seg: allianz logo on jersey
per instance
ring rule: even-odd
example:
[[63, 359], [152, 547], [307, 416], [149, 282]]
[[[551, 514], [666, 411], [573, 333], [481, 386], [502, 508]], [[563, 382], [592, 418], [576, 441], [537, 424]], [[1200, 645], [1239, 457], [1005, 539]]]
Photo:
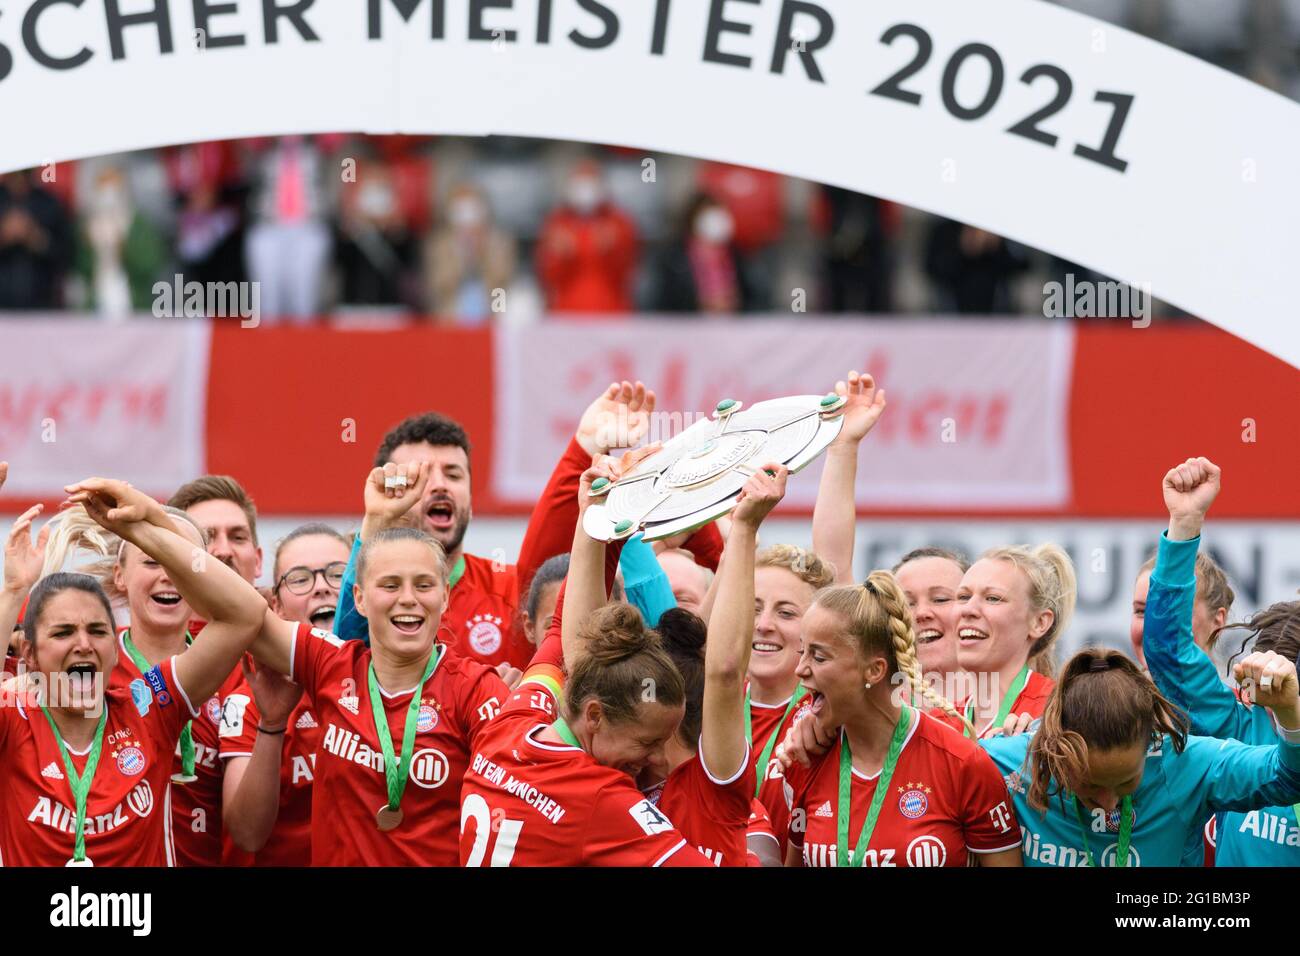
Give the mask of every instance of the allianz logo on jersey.
[[[1022, 853], [1024, 858], [1047, 866], [1070, 867], [1088, 866], [1088, 857], [1084, 849], [1072, 846], [1064, 846], [1043, 841], [1040, 835], [1022, 827]], [[1103, 867], [1118, 867], [1118, 844], [1110, 844], [1102, 850], [1099, 865]], [[1140, 856], [1136, 847], [1130, 846], [1128, 866], [1137, 867], [1141, 865]]]
[[[922, 834], [911, 841], [903, 854], [908, 867], [943, 867], [947, 860], [947, 848], [941, 840], [929, 834]], [[837, 847], [833, 844], [821, 844], [805, 842], [803, 849], [804, 866], [833, 868], [837, 866]], [[896, 861], [896, 848], [869, 849], [865, 850], [861, 865], [865, 867], [897, 867], [901, 864]]]
[[1245, 814], [1239, 827], [1239, 832], [1283, 846], [1300, 847], [1300, 828], [1291, 825], [1287, 818], [1268, 811], [1253, 810]]
[[[384, 774], [384, 757], [382, 751], [376, 751], [363, 742], [358, 734], [338, 727], [331, 722], [327, 726], [322, 743], [325, 751], [344, 760], [369, 767], [376, 773]], [[423, 748], [413, 753], [408, 774], [410, 781], [425, 789], [435, 789], [445, 784], [450, 772], [449, 760], [441, 751], [433, 748]]]
[[[110, 812], [93, 816], [87, 814], [84, 824], [84, 833], [89, 834], [99, 834], [111, 831], [129, 822], [131, 818], [126, 813], [127, 808], [137, 817], [143, 819], [149, 815], [154, 805], [153, 795], [148, 780], [143, 780], [131, 790], [126, 799]], [[76, 814], [74, 810], [46, 796], [40, 796], [27, 818], [27, 822], [37, 822], [65, 833], [75, 833]]]

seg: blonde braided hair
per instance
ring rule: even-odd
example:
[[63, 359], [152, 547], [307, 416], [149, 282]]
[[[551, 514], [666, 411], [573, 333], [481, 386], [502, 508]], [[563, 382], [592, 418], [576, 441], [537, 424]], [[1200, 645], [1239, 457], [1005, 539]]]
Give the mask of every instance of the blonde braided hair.
[[918, 698], [959, 720], [976, 737], [974, 728], [947, 698], [936, 691], [923, 679], [915, 653], [915, 637], [912, 617], [906, 598], [892, 573], [885, 570], [877, 570], [870, 574], [863, 585], [837, 586], [820, 592], [814, 603], [841, 616], [845, 621], [858, 649], [865, 656], [880, 654], [892, 663], [891, 673], [902, 672], [911, 687], [913, 700]]

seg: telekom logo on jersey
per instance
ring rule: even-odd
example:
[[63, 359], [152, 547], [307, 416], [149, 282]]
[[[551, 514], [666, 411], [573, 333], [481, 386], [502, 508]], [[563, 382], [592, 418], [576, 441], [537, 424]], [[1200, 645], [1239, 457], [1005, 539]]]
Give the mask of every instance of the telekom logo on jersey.
[[[376, 751], [363, 742], [359, 734], [337, 727], [331, 722], [327, 726], [322, 743], [323, 749], [334, 756], [369, 768], [376, 773], [384, 773], [384, 757], [382, 751]], [[412, 757], [408, 776], [412, 782], [425, 789], [436, 789], [446, 782], [450, 772], [449, 761], [441, 751], [431, 748], [416, 750]]]
[[[111, 831], [130, 821], [123, 807], [129, 808], [136, 817], [143, 819], [149, 815], [154, 805], [153, 795], [148, 781], [141, 781], [113, 811], [93, 817], [86, 815], [84, 830], [87, 834], [98, 834]], [[41, 796], [27, 818], [27, 822], [38, 822], [62, 832], [75, 833], [76, 811], [46, 796]]]

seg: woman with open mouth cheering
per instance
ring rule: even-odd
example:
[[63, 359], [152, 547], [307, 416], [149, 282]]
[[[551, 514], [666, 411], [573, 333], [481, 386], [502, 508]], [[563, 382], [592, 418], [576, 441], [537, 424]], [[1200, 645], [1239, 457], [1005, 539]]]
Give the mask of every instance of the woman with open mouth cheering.
[[68, 487], [69, 503], [82, 505], [96, 522], [159, 565], [180, 590], [204, 604], [209, 624], [203, 640], [152, 666], [130, 684], [103, 689], [119, 655], [111, 605], [99, 583], [90, 575], [57, 573], [46, 576], [33, 588], [24, 620], [23, 657], [28, 669], [26, 706], [0, 708], [0, 758], [9, 772], [0, 799], [0, 850], [7, 865], [173, 865], [168, 793], [176, 743], [186, 722], [199, 716], [192, 702], [208, 700], [237, 663], [262, 624], [266, 603], [233, 572], [174, 530], [173, 519], [159, 504], [123, 482], [93, 478]]

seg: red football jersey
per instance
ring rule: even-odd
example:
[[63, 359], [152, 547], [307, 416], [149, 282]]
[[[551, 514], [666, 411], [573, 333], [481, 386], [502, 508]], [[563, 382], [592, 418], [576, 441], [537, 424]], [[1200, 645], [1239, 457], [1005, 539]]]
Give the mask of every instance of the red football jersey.
[[770, 840], [773, 846], [779, 848], [780, 843], [773, 829], [770, 817], [764, 805], [755, 797], [751, 802], [751, 812], [747, 828], [746, 838], [747, 848], [747, 866], [760, 868], [763, 864], [757, 853], [748, 847], [751, 840]]
[[[222, 770], [219, 760], [219, 730], [221, 715], [221, 701], [242, 679], [237, 667], [214, 695], [200, 705], [196, 702], [198, 714], [191, 722], [191, 736], [194, 747], [194, 773], [197, 779], [189, 784], [175, 783], [172, 788], [171, 803], [177, 866], [220, 866], [222, 861]], [[123, 688], [142, 675], [126, 650], [121, 632], [118, 639], [118, 662], [109, 679], [109, 688]], [[183, 771], [179, 736], [175, 744], [174, 774]]]
[[317, 866], [453, 866], [458, 863], [457, 832], [461, 784], [469, 759], [469, 742], [474, 731], [493, 716], [510, 691], [492, 669], [453, 653], [444, 653], [423, 687], [384, 693], [383, 704], [395, 750], [400, 750], [411, 695], [418, 690], [421, 699], [413, 754], [401, 803], [403, 822], [389, 833], [378, 830], [375, 813], [388, 801], [383, 752], [375, 726], [368, 684], [371, 650], [359, 641], [342, 641], [333, 635], [301, 623], [297, 628], [291, 663], [294, 680], [304, 687], [320, 729], [313, 786], [312, 863]]
[[[264, 847], [255, 854], [245, 854], [232, 846], [226, 861], [255, 866], [308, 866], [311, 862], [311, 816], [314, 764], [321, 734], [319, 723], [305, 693], [288, 718], [281, 749], [280, 803], [276, 821]], [[257, 739], [260, 714], [247, 681], [242, 681], [223, 701], [221, 726], [219, 732], [220, 757], [224, 761], [233, 757], [251, 757]]]
[[747, 752], [743, 766], [728, 780], [714, 778], [705, 766], [701, 754], [698, 750], [696, 756], [671, 771], [666, 781], [651, 794], [647, 794], [696, 848], [716, 866], [747, 866], [746, 832], [750, 819], [756, 780], [751, 754]]
[[[900, 754], [869, 845], [864, 854], [863, 866], [966, 866], [969, 853], [990, 853], [1013, 849], [1021, 845], [1020, 829], [1002, 778], [991, 758], [976, 744], [925, 714], [913, 711], [912, 724]], [[791, 812], [790, 842], [801, 848], [804, 866], [829, 867], [837, 866], [837, 812], [841, 739], [809, 769], [795, 763], [786, 773]], [[872, 802], [879, 774], [868, 778], [853, 769], [851, 780], [851, 809], [848, 832], [850, 853], [856, 846]]]
[[[170, 798], [173, 748], [183, 725], [192, 715], [186, 695], [173, 674], [174, 658], [155, 666], [135, 685], [110, 686], [106, 694], [107, 715], [99, 763], [88, 800], [85, 827], [86, 855], [95, 866], [174, 866]], [[0, 862], [7, 866], [62, 866], [74, 856], [75, 805], [58, 742], [42, 711], [21, 705], [0, 707], [0, 759], [6, 769], [5, 784], [0, 790]], [[81, 753], [68, 751], [77, 773], [84, 773], [90, 747]]]
[[[1036, 719], [1041, 717], [1055, 685], [1053, 680], [1031, 670], [1025, 684], [1009, 712], [1012, 716], [1027, 713]], [[930, 714], [941, 722], [954, 729], [960, 734], [965, 730], [960, 720], [937, 709], [931, 709]], [[993, 730], [993, 720], [991, 719], [981, 727], [976, 721], [976, 728], [981, 739], [989, 737]], [[967, 703], [955, 703], [957, 710], [964, 713]]]
[[538, 736], [556, 717], [555, 697], [541, 684], [528, 682], [512, 694], [498, 716], [477, 732], [472, 761], [461, 792], [460, 861], [467, 866], [652, 866], [711, 865], [695, 851], [662, 811], [638, 791], [631, 777], [613, 768], [603, 766], [579, 748], [538, 740]]
[[[813, 695], [806, 695], [788, 716], [783, 718], [790, 700], [773, 705], [766, 705], [751, 701], [751, 734], [754, 760], [758, 760], [774, 730], [776, 734], [776, 744], [778, 747], [795, 721], [810, 710]], [[764, 774], [762, 786], [758, 793], [758, 798], [766, 810], [774, 832], [777, 836], [783, 859], [786, 850], [790, 816], [783, 789], [784, 779], [780, 765], [774, 755], [769, 757], [766, 768], [755, 768]]]

